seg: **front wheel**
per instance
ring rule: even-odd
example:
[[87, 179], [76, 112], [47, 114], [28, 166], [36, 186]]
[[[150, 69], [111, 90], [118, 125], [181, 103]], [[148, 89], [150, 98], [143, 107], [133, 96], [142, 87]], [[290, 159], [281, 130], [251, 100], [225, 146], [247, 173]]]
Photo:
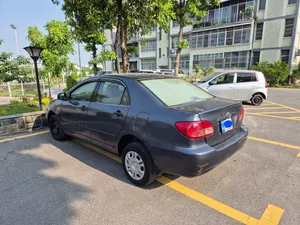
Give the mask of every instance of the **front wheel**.
[[145, 186], [153, 182], [155, 178], [154, 166], [152, 158], [150, 154], [144, 145], [138, 142], [134, 142], [127, 145], [122, 153], [122, 161], [124, 170], [129, 180], [133, 183], [138, 186]]
[[62, 126], [61, 127], [61, 122], [60, 118], [56, 115], [52, 115], [54, 116], [51, 116], [49, 121], [50, 127], [50, 131], [54, 139], [59, 141], [63, 141], [67, 139], [68, 137], [68, 135], [66, 135]]
[[264, 99], [262, 95], [260, 94], [257, 94], [253, 95], [251, 99], [251, 103], [255, 106], [260, 106], [263, 102]]

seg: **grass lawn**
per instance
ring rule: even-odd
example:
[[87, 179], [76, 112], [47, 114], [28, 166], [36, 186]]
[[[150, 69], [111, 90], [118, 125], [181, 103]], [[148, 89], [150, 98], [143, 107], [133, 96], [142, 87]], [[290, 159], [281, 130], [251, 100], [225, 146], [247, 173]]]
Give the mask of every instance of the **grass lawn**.
[[10, 104], [8, 105], [0, 105], [0, 116], [12, 115], [13, 114], [26, 113], [30, 112], [39, 111], [39, 110], [38, 106], [37, 108], [28, 107], [24, 104]]

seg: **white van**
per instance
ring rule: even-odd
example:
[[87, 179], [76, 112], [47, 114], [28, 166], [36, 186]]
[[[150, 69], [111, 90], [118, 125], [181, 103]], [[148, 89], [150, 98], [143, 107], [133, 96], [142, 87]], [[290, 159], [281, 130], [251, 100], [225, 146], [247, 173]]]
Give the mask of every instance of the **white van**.
[[203, 77], [199, 82], [193, 83], [201, 88], [206, 90], [212, 94], [218, 97], [242, 101], [248, 101], [250, 100], [253, 105], [258, 106], [262, 104], [264, 99], [267, 99], [267, 82], [265, 77], [263, 73], [255, 71], [245, 70], [235, 70], [229, 71], [218, 72], [212, 75]]

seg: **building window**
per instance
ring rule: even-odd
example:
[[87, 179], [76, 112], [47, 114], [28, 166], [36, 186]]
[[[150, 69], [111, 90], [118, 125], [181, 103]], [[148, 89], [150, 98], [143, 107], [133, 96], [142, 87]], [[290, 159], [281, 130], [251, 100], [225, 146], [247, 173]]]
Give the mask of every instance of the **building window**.
[[297, 2], [297, 0], [289, 0], [288, 3], [289, 4], [296, 4]]
[[159, 28], [159, 40], [162, 40], [162, 28]]
[[156, 27], [151, 27], [150, 30], [151, 32], [155, 32], [156, 31]]
[[285, 28], [284, 38], [285, 37], [291, 37], [293, 33], [294, 18], [290, 18], [292, 19], [286, 19]]
[[224, 54], [225, 62], [225, 68], [247, 68], [247, 66], [249, 58], [249, 52], [247, 51], [243, 51], [239, 52], [229, 52]]
[[[178, 36], [174, 36], [176, 37], [172, 37], [172, 48], [174, 49], [178, 47]], [[183, 35], [183, 40], [187, 40], [188, 42], [189, 36], [190, 35]]]
[[190, 47], [193, 48], [213, 47], [226, 45], [227, 46], [238, 44], [246, 44], [250, 42], [251, 28], [251, 26], [247, 25], [243, 25], [245, 26], [238, 26], [233, 29], [234, 28], [216, 29], [211, 31], [192, 33], [190, 37]]
[[[179, 65], [179, 69], [189, 69], [189, 67], [190, 57], [188, 56], [181, 56], [180, 59]], [[176, 58], [172, 57], [171, 62], [172, 67], [174, 70], [175, 63], [175, 59]]]
[[256, 40], [261, 40], [263, 35], [263, 25], [265, 24], [261, 23], [258, 23], [256, 29]]
[[156, 51], [156, 40], [149, 40], [151, 41], [147, 41], [145, 46], [142, 46], [141, 51], [143, 52], [152, 51]]
[[259, 5], [259, 10], [264, 10], [266, 5], [266, 0], [260, 0]]
[[259, 63], [260, 59], [260, 52], [253, 52], [253, 56], [252, 65], [257, 65], [255, 64]]
[[167, 57], [169, 57], [170, 51], [168, 46], [167, 49]]
[[159, 48], [159, 58], [161, 58], [161, 48]]
[[155, 58], [153, 59], [143, 59], [141, 60], [141, 64], [142, 70], [155, 70], [156, 68], [156, 60]]
[[282, 61], [288, 64], [289, 62], [289, 56], [290, 50], [281, 50], [281, 61]]

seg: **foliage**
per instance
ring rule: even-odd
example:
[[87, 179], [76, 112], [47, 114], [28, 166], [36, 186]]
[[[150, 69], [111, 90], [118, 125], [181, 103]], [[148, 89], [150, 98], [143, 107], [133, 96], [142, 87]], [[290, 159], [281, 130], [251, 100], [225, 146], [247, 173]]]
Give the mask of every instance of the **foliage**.
[[68, 91], [75, 85], [76, 85], [77, 82], [76, 79], [75, 80], [72, 76], [68, 76], [66, 80], [66, 89], [65, 87], [64, 91]]
[[106, 61], [112, 61], [116, 59], [116, 55], [115, 52], [110, 51], [106, 50], [103, 51], [99, 54], [96, 55], [96, 58], [90, 60], [89, 63], [91, 65], [92, 65], [96, 64], [97, 66], [97, 70], [98, 68], [98, 64], [101, 64], [105, 62]]
[[291, 76], [295, 79], [300, 79], [300, 62], [299, 64], [293, 67]]
[[202, 67], [200, 68], [201, 72], [201, 75], [204, 76], [210, 75], [214, 73], [215, 73], [215, 67], [211, 66], [207, 67]]
[[[30, 76], [29, 76], [31, 72], [30, 64], [31, 60], [28, 58], [24, 56], [18, 56], [14, 58], [12, 53], [2, 52], [0, 55], [0, 83], [3, 82], [7, 82], [11, 81], [16, 80], [20, 82], [30, 81]], [[0, 46], [1, 44], [4, 41], [0, 41]]]
[[253, 70], [261, 71], [266, 77], [269, 84], [272, 85], [277, 85], [281, 83], [282, 82], [286, 81], [287, 78], [290, 70], [289, 65], [284, 62], [280, 61], [277, 61], [273, 63], [265, 62], [263, 62], [259, 63], [252, 67]]
[[220, 0], [172, 0], [175, 17], [173, 21], [179, 24], [178, 42], [177, 51], [176, 49], [175, 68], [175, 75], [178, 76], [178, 75], [180, 56], [182, 49], [188, 47], [188, 42], [183, 40], [183, 27], [194, 24], [193, 23], [192, 18], [197, 18], [199, 21], [205, 16], [208, 9], [215, 6], [219, 4]]
[[44, 35], [36, 26], [30, 26], [28, 29], [28, 39], [31, 45], [32, 45], [44, 48], [43, 52], [41, 54], [41, 58], [44, 68], [46, 72], [51, 72], [53, 76], [60, 79], [63, 71], [67, 66], [68, 60], [69, 62], [68, 54], [72, 54], [74, 51], [74, 40], [70, 32], [69, 26], [65, 22], [53, 20], [46, 23], [45, 28], [47, 34]]
[[138, 52], [139, 51], [139, 47], [138, 46], [130, 45], [128, 46], [127, 47], [127, 53], [128, 51], [129, 58], [133, 57], [134, 53]]
[[1, 105], [0, 106], [0, 115], [2, 116], [16, 114], [22, 113], [26, 113], [35, 111], [39, 111], [39, 108], [37, 107], [28, 107], [30, 106], [26, 103], [15, 103], [17, 104]]

